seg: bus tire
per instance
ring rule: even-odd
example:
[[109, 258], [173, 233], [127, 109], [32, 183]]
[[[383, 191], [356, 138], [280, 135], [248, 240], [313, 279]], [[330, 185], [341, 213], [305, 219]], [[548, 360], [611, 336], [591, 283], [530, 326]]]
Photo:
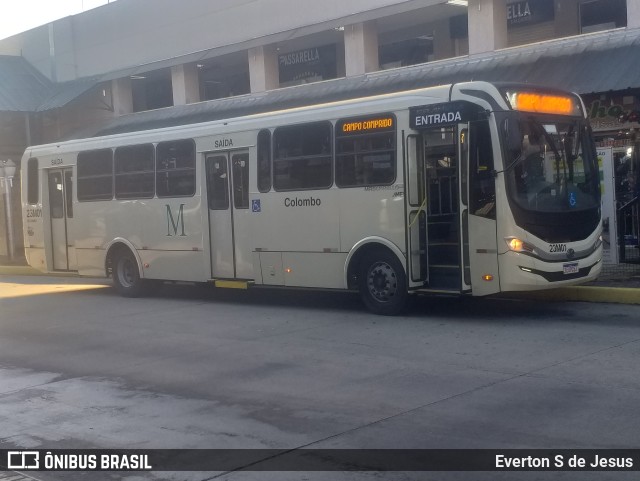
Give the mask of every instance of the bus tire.
[[372, 312], [379, 315], [395, 315], [401, 313], [407, 304], [408, 296], [406, 277], [403, 267], [394, 254], [385, 249], [376, 249], [366, 254], [361, 261], [358, 277], [360, 295], [365, 306]]
[[133, 254], [127, 249], [121, 249], [115, 254], [113, 262], [113, 284], [119, 294], [125, 297], [139, 297], [145, 294], [147, 286], [144, 279], [140, 277], [137, 261]]

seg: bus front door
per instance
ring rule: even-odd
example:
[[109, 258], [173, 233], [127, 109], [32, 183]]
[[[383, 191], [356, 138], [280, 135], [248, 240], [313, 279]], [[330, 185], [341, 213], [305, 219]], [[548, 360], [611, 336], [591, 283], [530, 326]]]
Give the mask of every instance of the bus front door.
[[464, 276], [465, 284], [471, 288], [473, 295], [486, 295], [500, 292], [500, 280], [498, 264], [498, 249], [496, 195], [496, 176], [494, 164], [494, 154], [490, 125], [487, 119], [470, 121], [468, 125], [461, 126], [460, 135], [461, 179], [460, 187], [461, 227], [463, 240]]
[[408, 136], [408, 176], [409, 184], [408, 209], [409, 215], [407, 219], [409, 235], [411, 281], [413, 287], [421, 285], [428, 290], [450, 292], [463, 292], [468, 289], [464, 281], [463, 270], [462, 213], [460, 208], [459, 189], [460, 168], [458, 139], [459, 125], [447, 125], [440, 127], [424, 129], [418, 134]]
[[75, 246], [72, 233], [73, 205], [73, 176], [71, 168], [48, 170], [48, 187], [50, 212], [52, 247], [53, 270], [60, 270], [64, 271], [77, 270]]
[[250, 279], [254, 276], [250, 249], [249, 222], [249, 181], [249, 152], [245, 150], [206, 154], [205, 162], [209, 223], [212, 279]]

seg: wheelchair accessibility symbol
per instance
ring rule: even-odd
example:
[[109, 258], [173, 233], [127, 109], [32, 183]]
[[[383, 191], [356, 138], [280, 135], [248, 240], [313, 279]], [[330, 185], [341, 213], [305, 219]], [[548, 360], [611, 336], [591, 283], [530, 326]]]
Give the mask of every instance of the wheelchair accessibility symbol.
[[575, 207], [577, 203], [576, 194], [575, 192], [570, 192], [569, 195], [569, 203], [571, 207]]
[[252, 200], [252, 212], [261, 212], [261, 202], [259, 199], [256, 199]]

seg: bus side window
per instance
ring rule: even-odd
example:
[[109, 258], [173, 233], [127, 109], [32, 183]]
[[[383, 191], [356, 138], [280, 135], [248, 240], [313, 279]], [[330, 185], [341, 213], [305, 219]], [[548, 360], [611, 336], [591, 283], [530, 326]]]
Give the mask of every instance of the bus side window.
[[151, 198], [155, 195], [154, 175], [154, 148], [153, 144], [143, 144], [116, 148], [114, 156], [115, 168], [115, 195], [116, 199]]
[[156, 146], [156, 190], [158, 197], [174, 197], [193, 196], [195, 193], [195, 143], [192, 139], [175, 141], [161, 142]]
[[86, 201], [109, 200], [113, 199], [113, 153], [111, 149], [99, 149], [101, 150], [86, 151], [78, 153], [77, 162], [77, 195], [78, 201]]
[[496, 219], [495, 195], [495, 181], [494, 172], [493, 151], [491, 141], [491, 134], [488, 121], [484, 120], [471, 123], [470, 130], [470, 212], [475, 215], [492, 219]]
[[396, 180], [396, 172], [395, 117], [390, 112], [373, 116], [360, 117], [341, 119], [337, 121], [335, 133], [336, 143], [336, 185], [340, 188], [382, 185], [390, 185]]
[[273, 138], [274, 149], [273, 154], [274, 178], [274, 187], [276, 191], [330, 188], [332, 183], [332, 126], [330, 122], [316, 122], [305, 124], [280, 127], [274, 131]]
[[39, 200], [39, 185], [38, 158], [29, 158], [27, 165], [27, 199], [29, 204], [33, 205], [38, 204]]

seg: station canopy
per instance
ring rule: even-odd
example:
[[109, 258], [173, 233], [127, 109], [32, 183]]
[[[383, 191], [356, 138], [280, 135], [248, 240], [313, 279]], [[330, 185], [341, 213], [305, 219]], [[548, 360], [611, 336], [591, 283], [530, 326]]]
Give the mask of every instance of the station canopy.
[[[471, 56], [460, 57], [332, 80], [228, 98], [125, 115], [114, 119], [98, 132], [78, 132], [74, 137], [104, 135], [209, 121], [308, 105], [466, 81], [483, 81], [528, 83], [574, 91], [583, 94], [625, 90], [640, 87], [640, 64], [637, 60], [637, 54], [640, 50], [640, 28], [615, 30], [553, 40]], [[45, 111], [62, 107], [93, 87], [114, 78], [126, 76], [126, 72], [112, 72], [99, 78], [83, 79], [56, 85], [50, 83], [18, 57], [0, 57], [0, 111]], [[30, 70], [35, 80], [25, 81], [24, 74]]]

